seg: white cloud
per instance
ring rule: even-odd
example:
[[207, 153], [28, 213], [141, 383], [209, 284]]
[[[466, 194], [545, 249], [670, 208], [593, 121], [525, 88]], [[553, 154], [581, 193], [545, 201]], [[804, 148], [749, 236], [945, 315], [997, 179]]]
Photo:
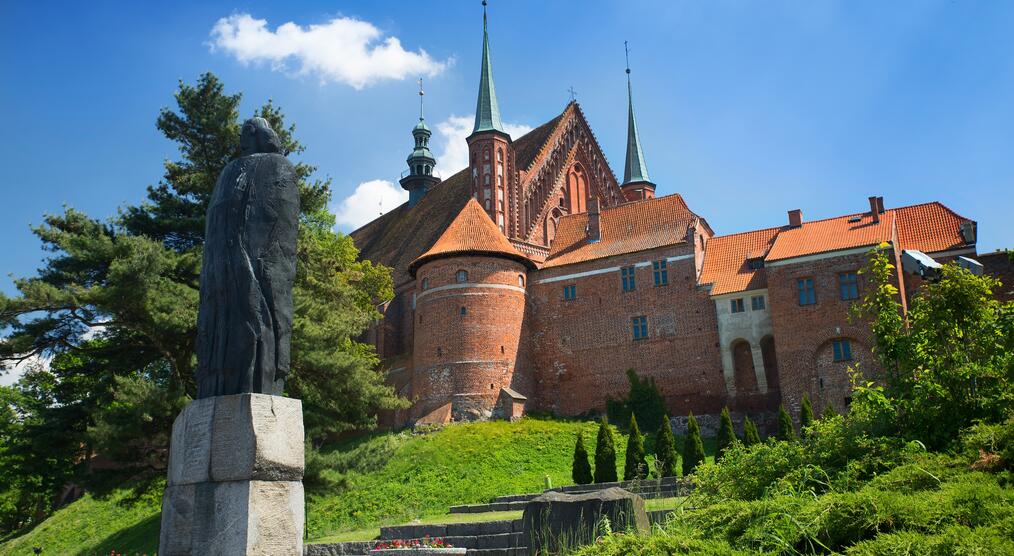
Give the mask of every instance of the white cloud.
[[386, 213], [408, 200], [408, 192], [389, 181], [377, 179], [361, 183], [356, 188], [353, 194], [343, 199], [337, 207], [335, 212], [337, 225], [344, 229], [352, 230], [356, 229], [378, 217], [382, 213]]
[[[474, 115], [462, 116], [452, 115], [435, 126], [443, 151], [437, 155], [437, 166], [445, 179], [458, 171], [468, 166], [468, 149], [466, 137], [471, 134], [474, 124]], [[533, 129], [529, 125], [508, 123], [503, 125], [508, 134], [515, 140]]]
[[52, 357], [48, 356], [33, 356], [18, 363], [12, 367], [8, 367], [0, 366], [0, 385], [9, 386], [17, 382], [27, 371], [39, 368], [48, 370]]
[[[244, 64], [266, 62], [277, 71], [293, 72], [298, 75], [315, 75], [322, 81], [335, 81], [360, 89], [384, 79], [399, 80], [420, 75], [431, 76], [441, 73], [451, 62], [434, 60], [425, 50], [411, 51], [405, 50], [396, 36], [383, 37], [383, 33], [369, 22], [347, 17], [334, 18], [323, 24], [300, 26], [293, 22], [284, 23], [273, 31], [268, 28], [266, 19], [256, 19], [245, 12], [218, 19], [211, 31], [211, 48], [223, 50]], [[294, 70], [290, 64], [298, 66]]]

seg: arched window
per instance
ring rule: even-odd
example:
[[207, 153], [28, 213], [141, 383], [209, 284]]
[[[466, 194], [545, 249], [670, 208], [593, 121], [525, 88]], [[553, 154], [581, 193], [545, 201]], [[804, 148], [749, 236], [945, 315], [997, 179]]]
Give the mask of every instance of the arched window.
[[521, 288], [525, 286], [525, 279], [524, 275], [519, 274], [518, 277], [518, 284]]
[[421, 175], [423, 172], [422, 167], [423, 169], [422, 165], [416, 165], [416, 173], [417, 175]]
[[429, 287], [429, 283], [428, 278], [423, 278], [421, 285], [422, 290], [426, 291]]
[[464, 283], [468, 281], [468, 272], [462, 269], [457, 271], [456, 275], [456, 279], [457, 283]]
[[429, 165], [425, 165], [424, 167], [424, 171], [425, 175], [429, 175], [431, 170]]
[[465, 306], [461, 306], [460, 309], [460, 315], [462, 316], [466, 316], [467, 314], [467, 309]]

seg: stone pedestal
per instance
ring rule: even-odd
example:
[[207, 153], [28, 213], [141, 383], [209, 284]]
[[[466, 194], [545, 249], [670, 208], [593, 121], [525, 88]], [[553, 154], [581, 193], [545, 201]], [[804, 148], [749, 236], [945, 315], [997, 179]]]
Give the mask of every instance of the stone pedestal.
[[300, 400], [262, 394], [239, 394], [199, 399], [191, 402], [176, 419], [173, 426], [167, 485], [163, 500], [159, 553], [164, 556], [187, 555], [285, 555], [302, 556], [305, 515], [302, 479], [304, 468], [304, 432]]

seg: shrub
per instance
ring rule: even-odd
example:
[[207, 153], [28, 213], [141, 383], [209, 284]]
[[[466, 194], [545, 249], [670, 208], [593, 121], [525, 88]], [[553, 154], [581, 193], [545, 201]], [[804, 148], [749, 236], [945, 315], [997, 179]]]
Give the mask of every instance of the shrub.
[[757, 428], [754, 422], [747, 417], [745, 417], [743, 426], [744, 430], [743, 444], [749, 446], [760, 443], [760, 436]]
[[641, 379], [634, 369], [628, 369], [626, 374], [630, 385], [627, 399], [623, 401], [608, 400], [607, 405], [607, 412], [611, 421], [618, 426], [628, 421], [631, 414], [635, 415], [639, 423], [648, 430], [652, 430], [659, 426], [666, 415], [664, 400], [653, 378]]
[[577, 437], [574, 453], [572, 467], [572, 478], [575, 484], [589, 484], [593, 482], [592, 471], [589, 463], [588, 454], [583, 442], [583, 433], [579, 431]]
[[594, 482], [598, 483], [611, 482], [617, 482], [617, 473], [615, 447], [612, 433], [605, 418], [603, 418], [600, 424], [596, 445], [594, 478]]
[[834, 408], [832, 404], [828, 403], [825, 407], [820, 418], [824, 420], [832, 418], [837, 415], [837, 413]]
[[715, 457], [716, 461], [720, 460], [724, 452], [737, 440], [735, 435], [731, 418], [727, 406], [721, 411], [719, 430], [716, 439], [716, 453]]
[[795, 433], [793, 424], [791, 418], [783, 405], [780, 404], [778, 416], [778, 431], [776, 437], [778, 440], [785, 441], [791, 441], [795, 439]]
[[678, 475], [680, 470], [680, 458], [675, 447], [675, 439], [673, 434], [668, 416], [666, 416], [665, 420], [660, 426], [657, 433], [655, 443], [655, 459], [657, 468], [656, 472], [659, 478], [674, 476]]
[[625, 458], [624, 480], [642, 479], [646, 476], [647, 468], [647, 464], [644, 443], [644, 439], [639, 429], [635, 415], [632, 414], [630, 418], [630, 428]]
[[1010, 469], [1014, 469], [1014, 416], [999, 424], [992, 424], [980, 423], [964, 431], [961, 438], [962, 448], [970, 460], [977, 462], [985, 456], [992, 454], [999, 456], [998, 467]]
[[705, 461], [705, 453], [698, 423], [692, 412], [688, 416], [688, 431], [684, 440], [683, 465], [683, 474], [686, 475], [693, 473], [697, 466]]
[[804, 393], [801, 404], [800, 413], [800, 431], [801, 435], [805, 435], [807, 429], [814, 423], [814, 414], [811, 403], [807, 394]]

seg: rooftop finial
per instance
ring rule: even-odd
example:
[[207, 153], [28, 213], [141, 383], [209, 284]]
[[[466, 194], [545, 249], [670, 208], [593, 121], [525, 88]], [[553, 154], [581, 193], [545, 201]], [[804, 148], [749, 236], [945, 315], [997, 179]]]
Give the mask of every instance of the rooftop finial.
[[418, 80], [419, 87], [420, 107], [420, 114], [419, 119], [422, 120], [424, 119], [423, 104], [424, 91], [423, 88], [423, 81], [421, 77]]
[[626, 64], [626, 69], [625, 71], [628, 76], [628, 82], [629, 80], [629, 75], [631, 72], [629, 62], [629, 52], [628, 41], [624, 41], [625, 54]]

